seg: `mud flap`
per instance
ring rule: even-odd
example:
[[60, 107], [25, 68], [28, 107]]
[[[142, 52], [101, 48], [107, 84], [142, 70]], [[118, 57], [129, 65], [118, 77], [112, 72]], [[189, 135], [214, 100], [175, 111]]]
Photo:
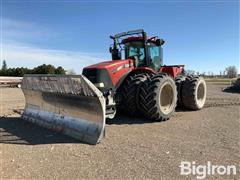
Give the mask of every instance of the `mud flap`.
[[23, 79], [21, 87], [25, 97], [26, 102], [25, 109], [21, 117], [26, 120], [39, 125], [62, 133], [89, 144], [95, 144], [99, 142], [104, 135], [105, 123], [105, 99], [102, 94], [87, 78], [82, 75], [73, 76], [61, 75], [25, 75]]

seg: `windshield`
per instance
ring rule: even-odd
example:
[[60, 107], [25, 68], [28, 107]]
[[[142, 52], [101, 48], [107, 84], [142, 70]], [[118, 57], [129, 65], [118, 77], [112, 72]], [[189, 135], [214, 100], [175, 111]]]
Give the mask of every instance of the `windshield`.
[[137, 67], [142, 66], [146, 65], [145, 64], [145, 54], [143, 42], [139, 41], [135, 41], [137, 42], [130, 42], [125, 44], [125, 57], [126, 59], [130, 58], [130, 57], [135, 59], [135, 62]]

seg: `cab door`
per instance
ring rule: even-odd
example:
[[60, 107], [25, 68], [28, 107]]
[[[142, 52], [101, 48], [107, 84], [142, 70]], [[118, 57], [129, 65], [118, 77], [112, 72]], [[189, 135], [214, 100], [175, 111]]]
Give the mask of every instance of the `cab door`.
[[162, 50], [161, 46], [152, 45], [148, 47], [149, 57], [150, 58], [149, 61], [149, 66], [157, 72], [159, 71], [162, 65]]

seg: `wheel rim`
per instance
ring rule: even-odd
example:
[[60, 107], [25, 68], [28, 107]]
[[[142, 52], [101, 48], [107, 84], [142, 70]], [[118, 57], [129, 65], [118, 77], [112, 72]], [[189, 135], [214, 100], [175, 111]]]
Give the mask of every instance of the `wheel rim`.
[[205, 92], [203, 83], [200, 83], [197, 91], [197, 99], [201, 101], [202, 99], [203, 101], [204, 97]]
[[174, 98], [174, 92], [172, 87], [170, 83], [166, 82], [162, 87], [160, 91], [159, 101], [160, 103], [160, 107], [161, 111], [165, 114], [167, 114], [171, 112], [174, 104], [173, 102]]
[[200, 107], [202, 107], [204, 105], [206, 97], [205, 86], [203, 82], [200, 82], [197, 88], [197, 100]]

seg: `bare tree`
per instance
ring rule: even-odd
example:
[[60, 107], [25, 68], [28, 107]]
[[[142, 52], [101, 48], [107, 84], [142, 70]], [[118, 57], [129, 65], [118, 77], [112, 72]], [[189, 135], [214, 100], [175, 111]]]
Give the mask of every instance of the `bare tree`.
[[186, 75], [191, 75], [189, 76], [195, 75], [195, 71], [193, 70], [185, 70]]
[[225, 69], [227, 77], [230, 78], [238, 77], [237, 76], [237, 70], [236, 66], [230, 66]]
[[76, 75], [76, 72], [72, 69], [68, 69], [70, 70], [67, 70], [66, 74], [69, 75]]
[[2, 66], [2, 70], [5, 71], [7, 70], [7, 65], [6, 60], [3, 60]]
[[203, 72], [199, 75], [205, 77], [206, 76], [206, 72]]

